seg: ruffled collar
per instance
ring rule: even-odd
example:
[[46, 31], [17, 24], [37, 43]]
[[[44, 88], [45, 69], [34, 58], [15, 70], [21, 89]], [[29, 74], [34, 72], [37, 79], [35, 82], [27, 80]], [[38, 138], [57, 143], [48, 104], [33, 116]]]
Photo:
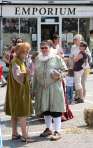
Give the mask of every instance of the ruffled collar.
[[38, 57], [40, 61], [46, 62], [47, 61], [55, 56], [55, 54], [51, 52], [48, 52], [50, 53], [46, 56], [44, 56], [41, 52]]

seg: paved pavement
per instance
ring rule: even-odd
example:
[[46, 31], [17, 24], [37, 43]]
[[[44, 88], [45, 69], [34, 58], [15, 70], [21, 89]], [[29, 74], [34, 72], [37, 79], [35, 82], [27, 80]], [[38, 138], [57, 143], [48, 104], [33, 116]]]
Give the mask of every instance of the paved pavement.
[[29, 135], [31, 135], [33, 139], [36, 139], [37, 141], [33, 143], [29, 144], [25, 144], [20, 142], [21, 141], [16, 142], [12, 142], [11, 139], [11, 130], [10, 117], [6, 116], [5, 115], [3, 111], [4, 100], [5, 96], [6, 88], [0, 88], [0, 111], [1, 123], [3, 139], [4, 148], [26, 148], [24, 147], [33, 148], [53, 148], [51, 147], [60, 148], [93, 148], [93, 129], [89, 129], [86, 125], [83, 118], [83, 114], [84, 108], [93, 106], [93, 75], [90, 75], [88, 79], [87, 86], [87, 96], [84, 104], [82, 104], [72, 105], [71, 107], [73, 111], [74, 115], [74, 119], [67, 121], [62, 123], [62, 128], [61, 132], [62, 136], [62, 139], [56, 142], [52, 142], [48, 139], [40, 138], [39, 135], [45, 127], [44, 123], [40, 121], [36, 121], [38, 120], [34, 117], [28, 119], [29, 123]]

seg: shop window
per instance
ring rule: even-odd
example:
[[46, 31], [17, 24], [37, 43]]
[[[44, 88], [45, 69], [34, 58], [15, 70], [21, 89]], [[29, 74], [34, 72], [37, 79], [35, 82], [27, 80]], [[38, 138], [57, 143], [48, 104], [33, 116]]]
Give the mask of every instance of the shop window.
[[78, 19], [76, 18], [63, 18], [62, 21], [62, 48], [63, 46], [65, 56], [69, 56], [71, 49], [71, 47], [73, 43], [73, 38], [76, 33], [77, 35], [78, 29]]
[[22, 37], [23, 35], [23, 38], [32, 44], [32, 50], [37, 50], [37, 19], [36, 18], [28, 19], [22, 19], [21, 17], [20, 22], [20, 32]]
[[79, 21], [79, 30], [80, 34], [82, 34], [84, 38], [84, 40], [88, 42], [89, 44], [89, 29], [90, 19], [88, 18], [80, 18]]
[[62, 21], [62, 31], [65, 32], [69, 32], [76, 33], [78, 30], [78, 19], [74, 18], [64, 18]]
[[15, 32], [18, 33], [18, 28], [19, 30], [18, 25], [18, 19], [3, 19], [3, 25], [4, 33], [11, 33]]
[[13, 18], [3, 18], [3, 44], [4, 50], [8, 48], [6, 47], [9, 46], [11, 42], [11, 39], [15, 37], [18, 37], [19, 36], [18, 32], [19, 34], [19, 21], [16, 17], [15, 19]]
[[17, 37], [21, 37], [23, 40], [28, 42], [32, 44], [32, 50], [37, 50], [37, 19], [31, 18], [33, 19], [26, 18], [28, 19], [20, 18], [21, 19], [17, 18], [13, 19], [14, 18], [4, 18], [3, 21], [3, 39], [4, 49], [9, 45], [12, 38]]

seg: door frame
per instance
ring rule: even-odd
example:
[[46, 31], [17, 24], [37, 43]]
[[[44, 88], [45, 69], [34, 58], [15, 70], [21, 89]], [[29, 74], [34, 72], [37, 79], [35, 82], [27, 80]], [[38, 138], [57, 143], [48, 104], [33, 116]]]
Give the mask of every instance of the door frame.
[[59, 17], [59, 22], [41, 22], [41, 18], [43, 17], [38, 17], [38, 50], [40, 50], [41, 36], [41, 25], [51, 25], [49, 24], [54, 25], [59, 25], [59, 33], [60, 39], [61, 41], [62, 29], [62, 17]]

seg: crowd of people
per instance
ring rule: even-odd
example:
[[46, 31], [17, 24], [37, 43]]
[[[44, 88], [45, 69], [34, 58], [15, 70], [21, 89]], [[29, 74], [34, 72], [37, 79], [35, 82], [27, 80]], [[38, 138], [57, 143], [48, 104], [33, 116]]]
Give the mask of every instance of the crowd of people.
[[[41, 115], [44, 117], [46, 128], [40, 135], [40, 137], [48, 137], [52, 140], [57, 140], [61, 138], [60, 129], [61, 131], [61, 121], [73, 118], [73, 114], [68, 104], [79, 103], [83, 103], [86, 95], [86, 88], [87, 72], [89, 68], [91, 61], [91, 54], [89, 50], [86, 42], [85, 42], [80, 34], [75, 35], [74, 40], [74, 44], [71, 50], [71, 54], [69, 58], [69, 66], [66, 65], [63, 50], [60, 44], [59, 36], [56, 34], [54, 34], [52, 40], [45, 41], [41, 42], [39, 52], [33, 55], [30, 55], [31, 51], [31, 45], [19, 38], [14, 43], [10, 49], [10, 53], [8, 57], [5, 61], [9, 69], [6, 97], [5, 106], [5, 111], [6, 115], [11, 115], [12, 131], [12, 140], [16, 140], [19, 139], [23, 142], [33, 142], [32, 138], [28, 136], [26, 120], [27, 116], [31, 116], [33, 108], [32, 103], [32, 99], [35, 98], [35, 114], [40, 116]], [[17, 126], [18, 122], [20, 124], [22, 135], [18, 134]], [[54, 128], [52, 127], [54, 123]], [[74, 94], [75, 91], [75, 96]]]

